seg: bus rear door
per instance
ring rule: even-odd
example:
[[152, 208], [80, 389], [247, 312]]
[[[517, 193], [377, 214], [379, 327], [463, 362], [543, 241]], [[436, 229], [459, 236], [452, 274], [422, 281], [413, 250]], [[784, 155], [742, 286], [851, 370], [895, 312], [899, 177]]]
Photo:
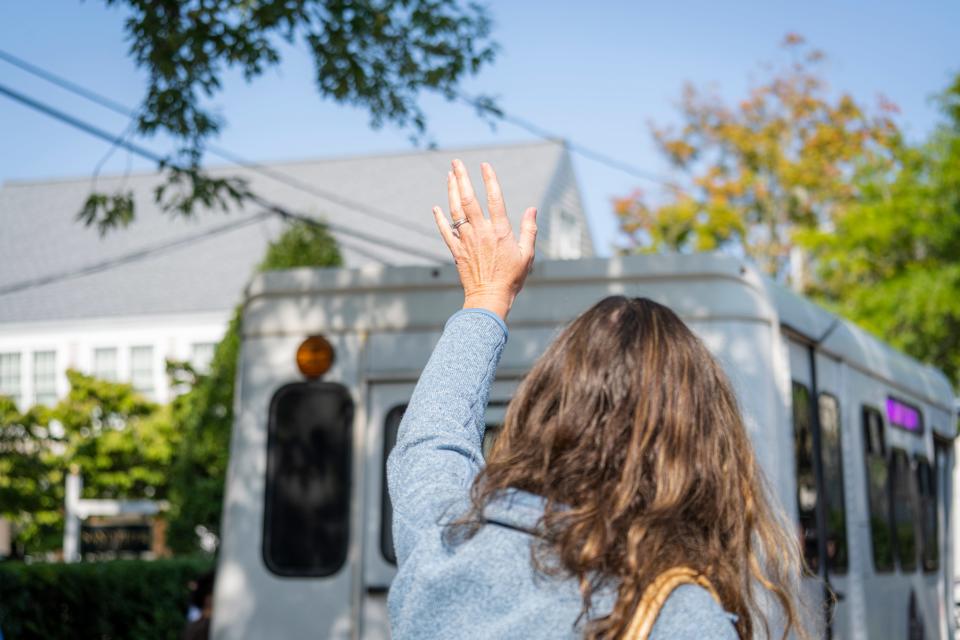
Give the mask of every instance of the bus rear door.
[[[387, 490], [385, 469], [387, 457], [395, 444], [400, 423], [415, 386], [414, 382], [372, 383], [369, 388], [365, 457], [364, 560], [362, 604], [362, 639], [367, 640], [389, 639], [389, 629], [386, 606], [386, 595], [396, 569], [391, 523], [392, 509]], [[502, 424], [507, 405], [516, 386], [516, 381], [498, 381], [493, 384], [485, 417], [487, 428], [484, 444], [485, 453], [489, 450]]]

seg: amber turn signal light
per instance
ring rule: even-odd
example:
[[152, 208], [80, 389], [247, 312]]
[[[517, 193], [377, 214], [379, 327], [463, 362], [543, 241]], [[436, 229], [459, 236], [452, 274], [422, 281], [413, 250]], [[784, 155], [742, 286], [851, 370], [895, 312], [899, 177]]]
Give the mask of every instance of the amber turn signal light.
[[306, 378], [318, 378], [328, 371], [333, 364], [335, 354], [334, 349], [328, 340], [321, 335], [308, 337], [299, 347], [296, 354], [297, 367]]

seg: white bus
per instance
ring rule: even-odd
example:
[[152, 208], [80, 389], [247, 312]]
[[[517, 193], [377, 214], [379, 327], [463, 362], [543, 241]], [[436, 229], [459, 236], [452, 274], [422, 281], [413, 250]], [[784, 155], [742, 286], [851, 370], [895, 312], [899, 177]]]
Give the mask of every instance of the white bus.
[[[644, 296], [672, 307], [722, 361], [737, 391], [756, 453], [779, 501], [793, 517], [809, 564], [819, 577], [806, 580], [811, 598], [833, 601], [829, 632], [833, 638], [953, 638], [953, 541], [951, 516], [955, 423], [953, 388], [941, 373], [898, 352], [814, 304], [774, 284], [731, 256], [650, 256], [537, 263], [510, 315], [510, 337], [492, 390], [486, 420], [492, 438], [519, 381], [561, 326], [606, 295]], [[462, 304], [462, 293], [453, 266], [275, 271], [258, 276], [248, 288], [243, 316], [242, 343], [214, 604], [213, 637], [219, 640], [278, 638], [389, 638], [385, 599], [395, 569], [384, 467], [406, 403], [448, 316]]]

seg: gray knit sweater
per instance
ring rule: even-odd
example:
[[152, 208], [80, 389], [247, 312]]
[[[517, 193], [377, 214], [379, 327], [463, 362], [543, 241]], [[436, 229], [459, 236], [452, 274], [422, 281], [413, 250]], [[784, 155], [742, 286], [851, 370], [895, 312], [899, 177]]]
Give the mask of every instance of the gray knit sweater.
[[[497, 316], [484, 310], [468, 309], [452, 315], [417, 385], [400, 427], [397, 443], [388, 461], [389, 490], [394, 510], [393, 531], [399, 570], [390, 590], [388, 602], [392, 633], [394, 640], [448, 638], [581, 638], [584, 623], [576, 624], [581, 608], [581, 596], [575, 580], [551, 578], [536, 573], [531, 565], [531, 534], [543, 512], [541, 497], [514, 490], [488, 506], [485, 512], [486, 525], [470, 540], [451, 546], [442, 537], [445, 523], [466, 511], [469, 489], [482, 464], [483, 418], [490, 388], [507, 336], [506, 326]], [[737, 639], [732, 618], [699, 586], [681, 586], [669, 597], [652, 632], [651, 639]], [[605, 616], [612, 609], [615, 594], [612, 589], [595, 596], [592, 615]]]

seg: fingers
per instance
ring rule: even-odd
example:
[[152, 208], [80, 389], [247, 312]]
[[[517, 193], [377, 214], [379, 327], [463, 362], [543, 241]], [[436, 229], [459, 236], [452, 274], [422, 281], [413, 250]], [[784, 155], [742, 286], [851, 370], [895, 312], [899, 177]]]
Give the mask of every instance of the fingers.
[[454, 258], [456, 258], [460, 250], [459, 241], [441, 209], [435, 206], [432, 210], [434, 218], [441, 236]]
[[518, 243], [522, 253], [526, 257], [532, 261], [535, 251], [535, 247], [537, 232], [536, 218], [537, 214], [537, 209], [532, 207], [525, 210], [520, 223], [520, 235]]
[[460, 205], [468, 220], [473, 224], [477, 224], [484, 219], [482, 210], [477, 200], [466, 168], [462, 161], [457, 159], [452, 162], [453, 170], [459, 192], [459, 197]]
[[495, 172], [492, 166], [488, 162], [481, 163], [482, 178], [484, 182], [487, 196], [488, 209], [491, 221], [495, 222], [508, 220], [501, 189]]
[[460, 198], [460, 194], [456, 179], [452, 171], [447, 173], [447, 183], [449, 210], [451, 218], [454, 222], [465, 217], [462, 207]]

